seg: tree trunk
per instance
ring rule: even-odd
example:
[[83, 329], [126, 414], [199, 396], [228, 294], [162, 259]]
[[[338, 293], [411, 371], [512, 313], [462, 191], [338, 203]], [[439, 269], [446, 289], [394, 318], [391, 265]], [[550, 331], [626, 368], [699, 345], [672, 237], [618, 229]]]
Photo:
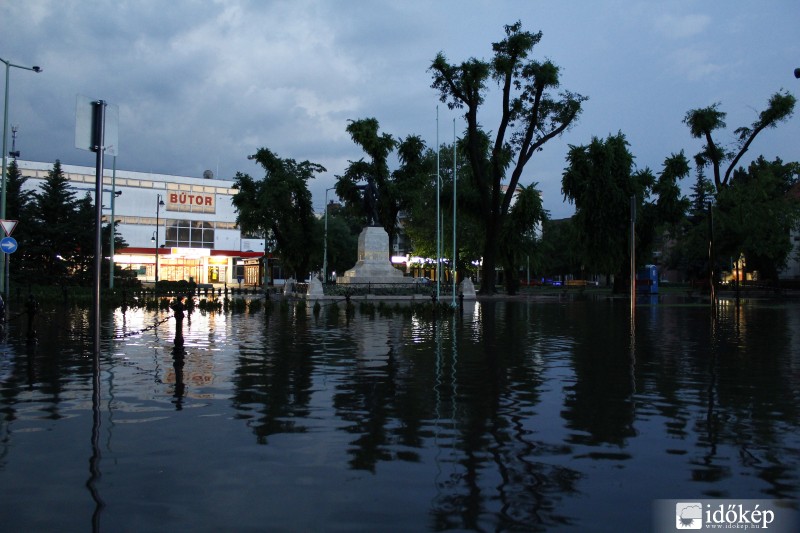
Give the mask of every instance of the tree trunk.
[[491, 295], [496, 293], [496, 282], [497, 278], [496, 273], [497, 258], [499, 246], [498, 245], [498, 237], [499, 233], [493, 225], [487, 225], [487, 232], [484, 245], [483, 266], [483, 272], [482, 276], [480, 294]]

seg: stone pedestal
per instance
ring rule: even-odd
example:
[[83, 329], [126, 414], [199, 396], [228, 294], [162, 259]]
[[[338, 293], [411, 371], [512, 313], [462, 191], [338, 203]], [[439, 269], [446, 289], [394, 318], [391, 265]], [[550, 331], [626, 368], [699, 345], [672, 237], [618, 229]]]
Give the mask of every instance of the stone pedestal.
[[344, 284], [369, 283], [394, 284], [413, 283], [413, 278], [404, 276], [403, 272], [393, 267], [390, 262], [388, 233], [381, 227], [369, 226], [363, 229], [358, 239], [358, 259], [356, 265], [351, 269], [346, 271], [343, 276], [337, 277], [337, 283]]

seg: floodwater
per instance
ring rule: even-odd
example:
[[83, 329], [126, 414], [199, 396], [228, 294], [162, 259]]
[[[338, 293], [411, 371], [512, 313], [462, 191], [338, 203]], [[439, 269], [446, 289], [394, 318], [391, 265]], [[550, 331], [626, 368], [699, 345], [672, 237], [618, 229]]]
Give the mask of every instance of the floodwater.
[[11, 321], [0, 345], [0, 524], [2, 531], [368, 531], [493, 530], [650, 531], [654, 499], [747, 498], [797, 500], [800, 495], [800, 302], [745, 301], [739, 309], [722, 300], [716, 322], [705, 305], [677, 300], [642, 300], [632, 324], [627, 299], [551, 297], [534, 300], [467, 303], [462, 313], [435, 319], [356, 308], [352, 316], [326, 305], [318, 313], [274, 306], [270, 313], [193, 312], [182, 324], [184, 346], [176, 348], [176, 322], [165, 311], [117, 310], [104, 317], [99, 372], [94, 369], [88, 312], [80, 310], [42, 311], [37, 318], [38, 343], [27, 343], [24, 324]]

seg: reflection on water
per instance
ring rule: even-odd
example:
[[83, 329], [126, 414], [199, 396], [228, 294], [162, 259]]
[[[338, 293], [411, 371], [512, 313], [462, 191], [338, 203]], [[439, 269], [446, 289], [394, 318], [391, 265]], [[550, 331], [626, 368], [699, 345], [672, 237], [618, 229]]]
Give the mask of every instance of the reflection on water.
[[544, 530], [556, 528], [602, 531], [622, 522], [634, 530], [649, 530], [651, 501], [660, 498], [799, 498], [800, 442], [797, 431], [800, 396], [800, 305], [747, 302], [740, 309], [723, 300], [714, 322], [707, 307], [682, 301], [641, 300], [633, 323], [626, 299], [553, 299], [524, 302], [467, 303], [458, 314], [435, 321], [390, 308], [348, 315], [328, 305], [319, 314], [282, 305], [255, 314], [192, 313], [179, 325], [167, 316], [134, 309], [107, 315], [98, 373], [94, 373], [88, 313], [75, 310], [42, 312], [37, 343], [28, 343], [18, 325], [9, 324], [0, 345], [0, 484], [13, 488], [0, 502], [0, 518], [9, 530], [254, 530]]

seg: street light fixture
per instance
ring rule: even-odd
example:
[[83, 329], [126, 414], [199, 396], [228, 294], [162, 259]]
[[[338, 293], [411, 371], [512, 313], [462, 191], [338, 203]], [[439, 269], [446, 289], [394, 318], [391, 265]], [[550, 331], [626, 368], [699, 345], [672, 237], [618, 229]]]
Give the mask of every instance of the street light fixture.
[[156, 287], [159, 280], [159, 250], [158, 237], [159, 221], [160, 207], [165, 205], [161, 195], [157, 193], [157, 208], [156, 225], [156, 229], [151, 240], [155, 242], [155, 279]]
[[[38, 66], [27, 67], [22, 65], [14, 64], [7, 60], [0, 58], [0, 60], [5, 66], [5, 86], [4, 109], [4, 120], [2, 144], [2, 173], [1, 182], [2, 192], [0, 192], [0, 219], [5, 220], [6, 216], [6, 202], [7, 188], [6, 184], [7, 176], [7, 157], [8, 153], [7, 142], [9, 122], [9, 84], [10, 70], [12, 67], [39, 73], [43, 70]], [[0, 254], [0, 288], [5, 288], [5, 293], [8, 297], [8, 288], [5, 274], [6, 262], [6, 254]]]

